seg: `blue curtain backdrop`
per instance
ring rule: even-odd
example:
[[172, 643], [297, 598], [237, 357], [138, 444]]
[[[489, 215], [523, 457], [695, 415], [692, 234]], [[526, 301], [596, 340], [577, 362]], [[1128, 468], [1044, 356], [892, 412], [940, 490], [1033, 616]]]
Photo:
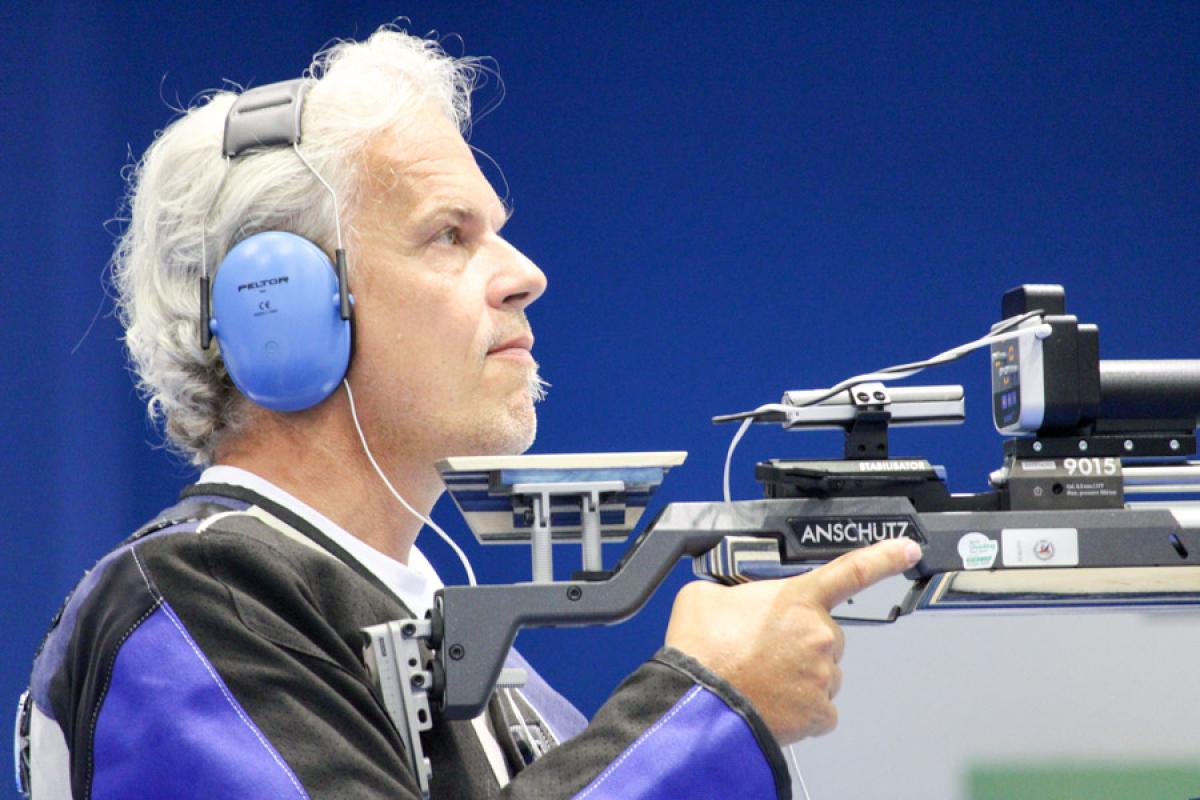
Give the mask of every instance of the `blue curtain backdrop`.
[[[730, 429], [710, 426], [709, 416], [775, 400], [784, 389], [825, 386], [848, 374], [932, 354], [981, 333], [997, 317], [1002, 290], [1023, 282], [1065, 283], [1070, 309], [1101, 327], [1102, 354], [1111, 358], [1200, 357], [1195, 311], [1200, 280], [1200, 7], [1196, 4], [575, 4], [316, 2], [9, 3], [0, 9], [8, 65], [2, 83], [4, 306], [3, 476], [0, 710], [14, 700], [27, 677], [31, 655], [63, 595], [101, 553], [173, 498], [194, 472], [162, 449], [127, 374], [103, 274], [120, 216], [121, 172], [182, 104], [227, 80], [246, 86], [294, 77], [331, 38], [361, 36], [405, 13], [414, 32], [440, 31], [451, 50], [496, 57], [507, 90], [502, 104], [477, 125], [473, 142], [502, 165], [516, 213], [507, 232], [550, 276], [549, 292], [532, 310], [539, 359], [552, 386], [535, 452], [687, 449], [689, 462], [670, 476], [658, 501], [716, 498]], [[547, 675], [591, 713], [621, 677], [658, 646], [681, 569], [641, 616], [614, 629], [523, 634], [520, 644]], [[897, 434], [892, 451], [945, 463], [956, 491], [980, 490], [1000, 456], [1000, 440], [990, 428], [985, 357], [979, 355], [927, 378], [967, 386], [969, 419], [963, 427]], [[751, 431], [734, 462], [734, 495], [755, 495], [752, 464], [761, 457], [836, 454], [838, 438]], [[447, 500], [434, 513], [464, 541], [483, 581], [519, 580], [529, 573], [523, 550], [477, 548]], [[449, 582], [461, 581], [460, 568], [439, 542], [422, 542]], [[499, 98], [494, 81], [478, 98], [485, 107]]]

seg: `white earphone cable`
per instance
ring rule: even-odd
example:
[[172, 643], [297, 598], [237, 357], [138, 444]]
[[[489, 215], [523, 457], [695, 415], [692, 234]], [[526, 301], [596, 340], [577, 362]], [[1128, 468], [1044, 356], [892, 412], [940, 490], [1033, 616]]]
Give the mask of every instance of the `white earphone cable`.
[[353, 392], [347, 379], [343, 379], [343, 385], [346, 391], [354, 424], [362, 447], [375, 472], [384, 483], [394, 498], [411, 514], [436, 533], [455, 553], [464, 567], [469, 585], [476, 586], [477, 582], [473, 569], [466, 555], [454, 540], [430, 519], [414, 509], [399, 493], [394, 487], [377, 462], [369, 446], [358, 417]]
[[799, 784], [803, 795], [804, 800], [811, 800], [809, 792], [799, 767], [792, 745], [787, 745], [783, 749], [787, 760], [791, 769], [791, 773]]

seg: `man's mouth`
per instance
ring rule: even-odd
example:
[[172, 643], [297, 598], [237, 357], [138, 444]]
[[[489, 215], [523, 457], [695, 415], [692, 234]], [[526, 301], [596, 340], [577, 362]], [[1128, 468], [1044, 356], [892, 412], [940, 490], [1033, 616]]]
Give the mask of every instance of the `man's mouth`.
[[523, 333], [505, 340], [487, 351], [487, 358], [498, 358], [533, 363], [531, 351], [534, 343], [534, 338], [531, 333]]

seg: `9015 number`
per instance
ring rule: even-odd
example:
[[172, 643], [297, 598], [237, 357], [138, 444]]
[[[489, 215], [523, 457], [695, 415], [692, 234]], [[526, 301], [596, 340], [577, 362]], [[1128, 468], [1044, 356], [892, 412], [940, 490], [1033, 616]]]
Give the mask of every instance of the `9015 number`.
[[1120, 474], [1120, 459], [1112, 458], [1089, 457], [1091, 458], [1067, 458], [1063, 460], [1063, 466], [1070, 475], [1091, 476], [1114, 476]]

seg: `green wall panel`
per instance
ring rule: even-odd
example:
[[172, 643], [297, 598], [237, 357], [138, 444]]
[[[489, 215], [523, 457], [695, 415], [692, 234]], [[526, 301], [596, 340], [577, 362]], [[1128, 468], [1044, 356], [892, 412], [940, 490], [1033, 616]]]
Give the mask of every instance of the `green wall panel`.
[[972, 800], [1125, 800], [1188, 800], [1200, 797], [1200, 763], [1138, 763], [1098, 765], [1065, 763], [1061, 764], [991, 764], [972, 767], [969, 773], [967, 799]]

